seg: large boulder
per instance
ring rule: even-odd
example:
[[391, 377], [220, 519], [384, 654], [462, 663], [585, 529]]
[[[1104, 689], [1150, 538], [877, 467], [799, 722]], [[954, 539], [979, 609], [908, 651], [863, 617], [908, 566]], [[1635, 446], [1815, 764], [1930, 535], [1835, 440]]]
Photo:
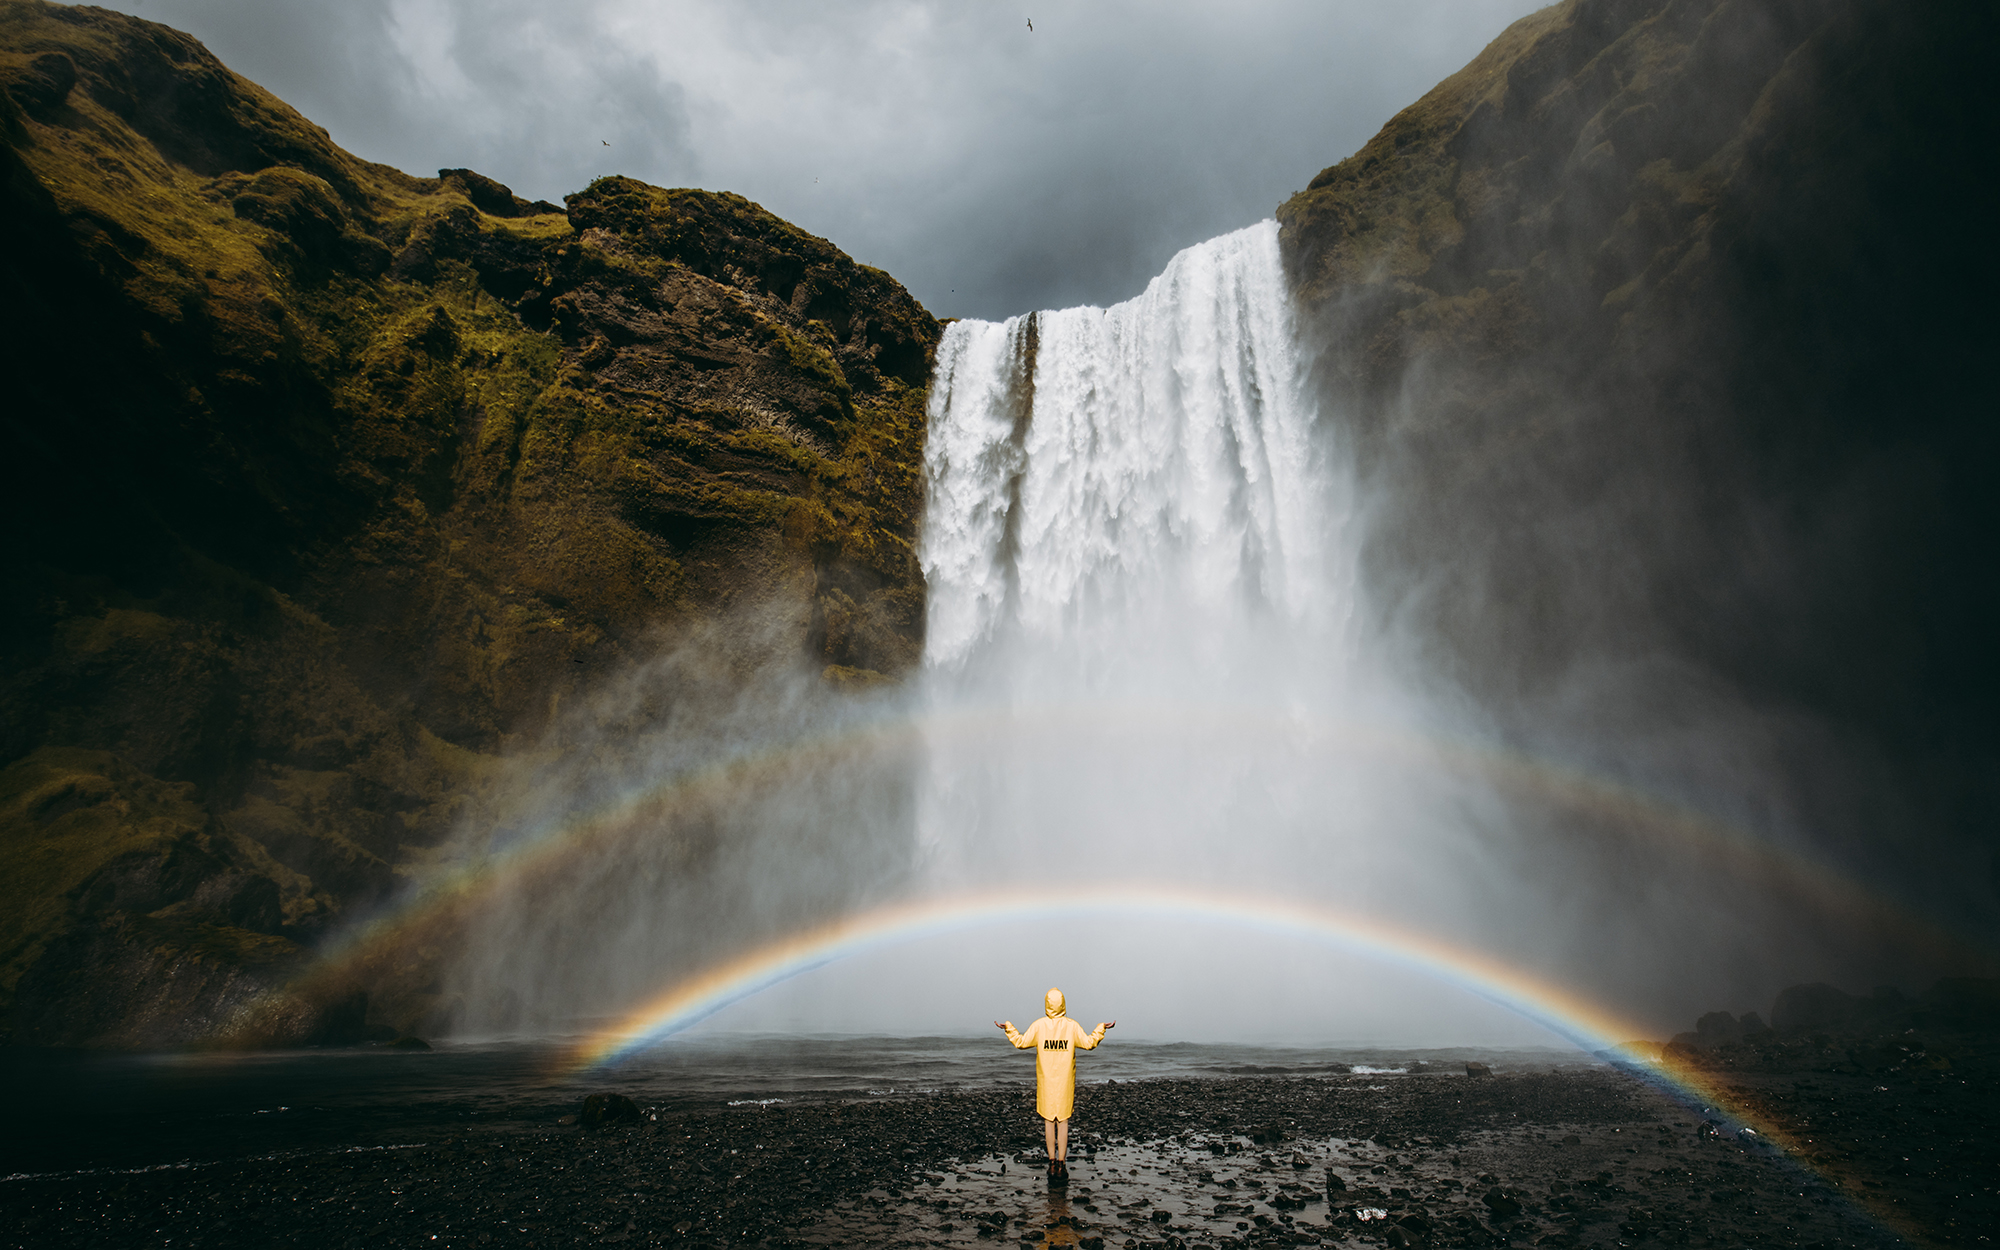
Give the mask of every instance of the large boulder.
[[603, 1128], [626, 1124], [644, 1123], [644, 1114], [633, 1100], [624, 1095], [616, 1093], [596, 1093], [585, 1098], [578, 1116], [578, 1123], [585, 1128]]
[[1697, 1020], [1695, 1031], [1699, 1044], [1705, 1047], [1714, 1048], [1737, 1041], [1742, 1035], [1742, 1029], [1736, 1017], [1724, 1010], [1705, 1014]]

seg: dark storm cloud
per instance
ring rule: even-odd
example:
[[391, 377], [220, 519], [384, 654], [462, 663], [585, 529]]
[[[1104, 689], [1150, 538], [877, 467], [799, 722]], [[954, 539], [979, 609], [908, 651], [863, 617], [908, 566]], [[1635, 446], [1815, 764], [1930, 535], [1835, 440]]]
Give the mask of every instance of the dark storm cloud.
[[1000, 316], [1027, 309], [1123, 299], [1137, 292], [1177, 249], [1270, 215], [1280, 201], [1467, 60], [1535, 0], [1294, 0], [1250, 6], [1203, 3], [929, 3], [889, 0], [844, 5], [488, 0], [128, 0], [117, 7], [191, 31], [234, 67], [299, 107], [357, 154], [420, 173], [471, 165], [532, 197], [557, 198], [605, 172], [742, 193], [898, 277], [939, 315]]
[[560, 197], [602, 174], [644, 168], [672, 181], [690, 181], [695, 167], [681, 89], [664, 78], [647, 49], [578, 20], [587, 8], [506, 0], [427, 2], [423, 0], [350, 0], [334, 6], [302, 0], [131, 0], [112, 6], [190, 31], [227, 62], [329, 129], [335, 140], [358, 155], [426, 176], [443, 167], [469, 166], [490, 173], [530, 196]]

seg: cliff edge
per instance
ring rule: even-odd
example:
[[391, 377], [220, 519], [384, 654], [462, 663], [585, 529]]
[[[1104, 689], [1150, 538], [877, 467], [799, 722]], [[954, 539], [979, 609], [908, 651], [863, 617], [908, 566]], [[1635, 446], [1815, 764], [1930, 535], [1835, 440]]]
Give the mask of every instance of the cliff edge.
[[323, 934], [391, 898], [579, 693], [685, 637], [732, 621], [739, 662], [796, 666], [841, 689], [894, 680], [921, 647], [923, 585], [915, 559], [927, 377], [939, 324], [892, 279], [738, 197], [604, 178], [558, 205], [528, 202], [473, 170], [420, 178], [366, 162], [178, 31], [101, 9], [5, 0], [0, 18], [0, 373], [9, 389], [0, 431], [0, 491], [10, 540], [0, 654], [0, 995], [19, 1043], [142, 1047], [198, 1042], [258, 1003], [246, 1040], [295, 1043], [420, 1026], [422, 995], [394, 1020], [357, 985], [301, 1002], [278, 992]]
[[[1993, 638], [2000, 607], [1985, 548], [2000, 526], [1992, 370], [1994, 257], [1981, 158], [1996, 147], [1987, 55], [1998, 35], [1994, 6], [1959, 1], [1913, 6], [1867, 0], [1567, 0], [1529, 16], [1280, 208], [1282, 247], [1311, 341], [1322, 406], [1358, 457], [1369, 511], [1364, 569], [1378, 626], [1410, 642], [1410, 669], [1476, 703], [1495, 735], [1516, 747], [1668, 796], [1833, 866], [1949, 929], [1989, 933], [2000, 914], [2000, 864], [1990, 835], [1996, 815]], [[1599, 879], [1644, 878], [1636, 860], [1609, 858]]]

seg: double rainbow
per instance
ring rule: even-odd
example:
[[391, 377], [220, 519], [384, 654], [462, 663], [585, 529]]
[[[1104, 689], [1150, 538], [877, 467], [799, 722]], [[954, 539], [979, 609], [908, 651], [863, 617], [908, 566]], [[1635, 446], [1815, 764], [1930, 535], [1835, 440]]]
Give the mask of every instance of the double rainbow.
[[1641, 1027], [1566, 989], [1482, 953], [1372, 918], [1317, 908], [1294, 901], [1161, 884], [1108, 884], [1058, 889], [1014, 887], [890, 904], [779, 938], [681, 980], [576, 1047], [569, 1064], [578, 1070], [610, 1063], [656, 1043], [780, 982], [863, 952], [978, 926], [1049, 920], [1079, 915], [1207, 921], [1308, 941], [1395, 964], [1465, 990], [1524, 1017], [1587, 1050], [1603, 1050], [1641, 1035]]
[[[1799, 1144], [1779, 1127], [1755, 1115], [1700, 1071], [1635, 1062], [1622, 1043], [1643, 1035], [1638, 1024], [1564, 987], [1485, 954], [1370, 917], [1340, 913], [1293, 901], [1157, 884], [1110, 884], [1057, 890], [1014, 888], [895, 903], [798, 932], [760, 946], [682, 980], [573, 1048], [563, 1068], [572, 1074], [615, 1063], [789, 978], [867, 951], [979, 926], [1089, 915], [1210, 921], [1300, 939], [1389, 962], [1453, 985], [1518, 1014], [1583, 1048], [1622, 1062], [1689, 1106], [1731, 1128], [1748, 1128], [1808, 1171]], [[1897, 1213], [1866, 1203], [1867, 1214], [1886, 1227], [1904, 1229]]]

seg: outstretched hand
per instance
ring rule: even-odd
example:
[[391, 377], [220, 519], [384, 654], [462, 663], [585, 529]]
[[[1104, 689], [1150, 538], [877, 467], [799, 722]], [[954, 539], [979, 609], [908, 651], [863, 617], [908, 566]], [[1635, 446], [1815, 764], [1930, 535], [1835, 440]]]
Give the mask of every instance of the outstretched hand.
[[1116, 1027], [1116, 1021], [1111, 1021], [1109, 1022], [1101, 1022], [1098, 1027], [1108, 1030]]
[[998, 1020], [994, 1021], [995, 1027], [1004, 1030], [1012, 1030], [1011, 1022], [1003, 1023]]

